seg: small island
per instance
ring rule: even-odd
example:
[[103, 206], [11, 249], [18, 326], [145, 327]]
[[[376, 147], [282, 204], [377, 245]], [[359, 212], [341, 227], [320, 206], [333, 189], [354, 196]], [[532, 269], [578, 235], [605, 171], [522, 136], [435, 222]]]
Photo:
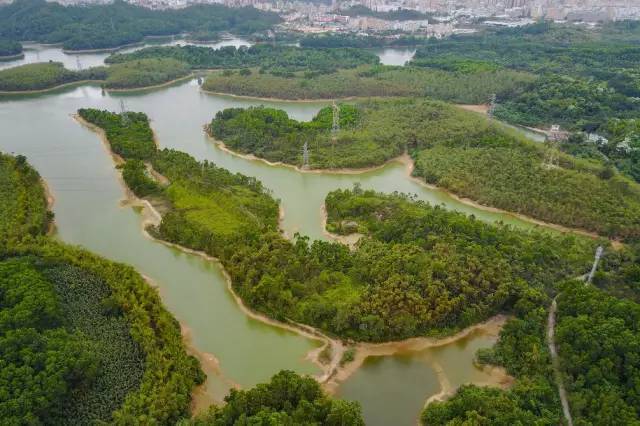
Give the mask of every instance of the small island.
[[50, 197], [45, 192], [40, 177], [23, 156], [11, 156], [0, 153], [0, 296], [0, 318], [7, 319], [0, 322], [0, 355], [0, 375], [20, 384], [3, 388], [2, 421], [16, 424], [48, 422], [60, 424], [120, 421], [131, 424], [142, 418], [157, 424], [172, 424], [189, 413], [192, 390], [205, 379], [198, 360], [187, 353], [178, 322], [162, 305], [157, 291], [130, 266], [109, 261], [80, 248], [65, 244], [47, 235], [53, 221], [53, 214], [49, 209]]
[[0, 38], [16, 42], [23, 41], [26, 34], [31, 41], [46, 44], [59, 43], [64, 50], [70, 53], [109, 51], [143, 42], [147, 38], [165, 37], [183, 34], [211, 39], [223, 32], [245, 35], [267, 30], [282, 21], [275, 12], [262, 11], [251, 7], [234, 8], [216, 4], [193, 5], [182, 9], [154, 10], [120, 1], [104, 4], [73, 5], [65, 6], [43, 0], [16, 0], [7, 5], [0, 7]]
[[0, 94], [39, 93], [58, 89], [68, 86], [88, 83], [97, 84], [108, 90], [129, 90], [145, 88], [166, 84], [192, 76], [191, 70], [184, 64], [172, 59], [145, 59], [128, 62], [107, 67], [102, 66], [76, 71], [66, 69], [62, 63], [54, 62], [28, 64], [0, 71]]

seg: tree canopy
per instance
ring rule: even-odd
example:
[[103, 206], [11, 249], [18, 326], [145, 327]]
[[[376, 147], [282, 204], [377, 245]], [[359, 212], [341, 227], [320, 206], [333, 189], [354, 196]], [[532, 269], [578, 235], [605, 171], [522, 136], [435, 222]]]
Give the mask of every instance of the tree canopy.
[[183, 33], [213, 33], [228, 31], [240, 34], [247, 34], [268, 29], [281, 21], [276, 13], [257, 10], [251, 7], [231, 8], [216, 4], [190, 6], [182, 9], [154, 10], [129, 4], [120, 0], [104, 5], [83, 5], [65, 6], [43, 0], [17, 0], [0, 7], [0, 37], [15, 41], [29, 40], [44, 43], [62, 43], [65, 49], [74, 50], [112, 48], [141, 41], [146, 36], [168, 36]]

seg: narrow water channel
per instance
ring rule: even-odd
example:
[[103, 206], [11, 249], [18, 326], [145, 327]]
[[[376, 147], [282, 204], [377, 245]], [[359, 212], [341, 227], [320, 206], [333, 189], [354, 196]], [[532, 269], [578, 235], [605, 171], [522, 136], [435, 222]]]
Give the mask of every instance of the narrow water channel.
[[[358, 175], [335, 175], [299, 173], [290, 168], [269, 166], [261, 162], [245, 160], [222, 151], [204, 136], [202, 126], [222, 108], [265, 104], [261, 101], [207, 95], [200, 92], [196, 82], [192, 81], [153, 92], [117, 96], [103, 95], [98, 87], [85, 86], [53, 94], [0, 101], [0, 151], [25, 154], [49, 184], [56, 199], [54, 207], [59, 236], [64, 241], [81, 245], [106, 257], [131, 264], [155, 282], [167, 307], [187, 326], [197, 349], [216, 356], [223, 377], [211, 377], [208, 390], [219, 400], [233, 383], [245, 387], [263, 381], [284, 367], [306, 374], [316, 373], [318, 368], [303, 359], [307, 352], [318, 345], [315, 341], [246, 318], [227, 291], [224, 278], [218, 265], [147, 239], [141, 231], [141, 217], [132, 208], [119, 205], [124, 195], [110, 156], [95, 134], [77, 124], [71, 116], [78, 108], [89, 107], [117, 110], [121, 99], [125, 99], [128, 109], [148, 113], [161, 145], [185, 151], [200, 159], [208, 159], [230, 170], [259, 178], [282, 202], [285, 212], [285, 229], [290, 234], [297, 231], [315, 238], [322, 238], [320, 209], [325, 195], [334, 188], [347, 188], [358, 182], [364, 187], [387, 192], [396, 191], [415, 193], [422, 199], [466, 212], [488, 221], [502, 220], [521, 226], [532, 226], [511, 216], [486, 212], [461, 204], [442, 192], [424, 187], [407, 178], [404, 165], [394, 164], [378, 170]], [[476, 348], [490, 346], [495, 340], [495, 334], [475, 333], [459, 342], [438, 348], [383, 358], [372, 358], [337, 391], [341, 395], [361, 402], [369, 425], [413, 425], [427, 397], [439, 392], [442, 374], [454, 386], [468, 382], [486, 382], [490, 378], [471, 364]], [[311, 119], [322, 103], [268, 103], [281, 108], [297, 119]]]

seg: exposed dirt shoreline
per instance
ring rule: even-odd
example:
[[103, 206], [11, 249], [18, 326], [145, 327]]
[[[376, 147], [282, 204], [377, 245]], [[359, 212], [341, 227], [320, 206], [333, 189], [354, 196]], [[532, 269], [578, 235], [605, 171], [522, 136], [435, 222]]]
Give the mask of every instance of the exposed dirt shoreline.
[[[500, 315], [478, 324], [466, 328], [453, 335], [444, 338], [420, 337], [382, 343], [364, 343], [346, 342], [328, 336], [316, 328], [302, 324], [280, 322], [249, 308], [233, 289], [231, 278], [219, 260], [205, 253], [155, 238], [146, 231], [147, 225], [159, 225], [161, 216], [148, 200], [139, 199], [127, 188], [119, 172], [119, 182], [123, 186], [129, 204], [141, 207], [143, 211], [142, 230], [146, 237], [163, 244], [217, 263], [224, 275], [228, 290], [243, 313], [254, 319], [270, 325], [287, 330], [310, 339], [322, 342], [322, 346], [312, 350], [307, 354], [306, 358], [320, 367], [322, 374], [315, 377], [327, 392], [334, 393], [340, 383], [346, 380], [359, 368], [368, 356], [387, 356], [399, 353], [420, 351], [427, 348], [446, 345], [467, 337], [474, 331], [479, 330], [496, 333], [500, 330], [508, 318]], [[184, 343], [188, 350], [200, 360], [209, 378], [211, 374], [224, 379], [219, 363], [214, 355], [201, 352], [194, 348], [190, 338], [190, 333], [187, 326], [181, 322]], [[216, 400], [205, 391], [206, 384], [194, 389], [192, 405], [195, 412], [201, 411]], [[98, 134], [105, 147], [117, 164], [123, 161], [121, 157], [112, 152], [105, 131], [75, 115], [76, 120]], [[356, 352], [353, 361], [343, 366], [339, 365], [347, 345], [354, 347]], [[430, 397], [427, 402], [437, 397], [443, 398], [454, 390], [445, 388], [441, 379], [441, 392]], [[330, 361], [324, 365], [320, 360], [320, 354], [329, 346], [331, 354]], [[499, 380], [503, 380], [506, 375], [502, 369], [496, 368], [489, 374], [495, 375]], [[227, 380], [228, 384], [234, 384]]]
[[324, 203], [321, 208], [321, 219], [323, 234], [329, 238], [335, 241], [343, 244], [347, 246], [352, 250], [353, 250], [358, 242], [365, 235], [358, 233], [354, 233], [346, 235], [341, 235], [329, 232], [327, 229], [328, 214]]
[[216, 147], [227, 153], [237, 157], [252, 161], [256, 161], [264, 163], [270, 166], [279, 167], [284, 167], [292, 169], [300, 173], [319, 174], [351, 174], [353, 175], [362, 174], [373, 171], [379, 170], [394, 162], [402, 162], [401, 156], [390, 159], [379, 165], [362, 168], [343, 168], [321, 169], [304, 169], [298, 166], [282, 162], [273, 162], [256, 156], [252, 154], [245, 154], [237, 152], [230, 148], [222, 141], [214, 137], [210, 134], [205, 125], [205, 133], [208, 139], [212, 141]]
[[[416, 183], [429, 189], [439, 191], [447, 195], [453, 199], [465, 205], [489, 212], [510, 216], [529, 223], [552, 229], [565, 233], [572, 233], [588, 237], [593, 239], [606, 238], [584, 229], [572, 228], [536, 219], [532, 217], [522, 214], [508, 211], [494, 207], [484, 205], [466, 197], [462, 197], [443, 188], [430, 184], [419, 178], [412, 175], [414, 167], [414, 160], [406, 153], [385, 162], [384, 164], [361, 169], [302, 169], [299, 167], [280, 162], [272, 162], [262, 158], [257, 157], [252, 154], [245, 154], [239, 153], [227, 147], [225, 143], [211, 136], [205, 128], [206, 136], [221, 150], [237, 157], [252, 161], [259, 161], [271, 166], [291, 168], [301, 173], [332, 174], [361, 174], [381, 169], [394, 162], [398, 162], [404, 164], [407, 170], [407, 177]], [[326, 232], [325, 235], [348, 245], [353, 244], [348, 236], [340, 236]], [[613, 247], [617, 248], [621, 247], [621, 243], [613, 240], [609, 240]]]
[[300, 99], [290, 99], [270, 97], [262, 97], [247, 95], [240, 95], [227, 92], [222, 92], [212, 91], [204, 89], [200, 89], [202, 93], [218, 96], [223, 96], [241, 99], [256, 100], [269, 102], [296, 103], [329, 103], [335, 101], [345, 101], [369, 98], [372, 97], [359, 97], [355, 96], [339, 98], [316, 98], [310, 99], [306, 98]]
[[[347, 379], [359, 369], [367, 358], [373, 356], [389, 356], [401, 353], [408, 353], [421, 351], [430, 348], [444, 346], [465, 338], [475, 332], [480, 331], [493, 334], [498, 334], [508, 319], [506, 315], [497, 315], [485, 321], [468, 327], [467, 327], [452, 335], [445, 337], [416, 337], [398, 341], [393, 341], [381, 343], [353, 343], [352, 346], [356, 349], [354, 360], [337, 369], [333, 377], [324, 387], [331, 393], [335, 392], [339, 384]], [[498, 367], [493, 367], [488, 372], [496, 376], [496, 381], [500, 382], [509, 377], [503, 369]], [[445, 392], [450, 392], [451, 390], [444, 389]], [[434, 399], [435, 395], [430, 397]]]

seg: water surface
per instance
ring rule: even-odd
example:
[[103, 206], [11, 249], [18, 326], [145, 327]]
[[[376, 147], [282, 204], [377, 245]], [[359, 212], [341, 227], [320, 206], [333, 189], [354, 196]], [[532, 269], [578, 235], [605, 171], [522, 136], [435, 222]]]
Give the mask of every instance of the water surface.
[[[0, 151], [24, 154], [48, 182], [56, 199], [54, 210], [60, 238], [67, 242], [81, 245], [108, 258], [130, 264], [155, 282], [168, 309], [190, 329], [194, 344], [201, 351], [215, 355], [226, 380], [213, 377], [208, 389], [220, 399], [233, 382], [245, 387], [264, 381], [281, 369], [288, 368], [308, 375], [319, 370], [303, 358], [317, 343], [289, 332], [260, 323], [245, 316], [227, 291], [223, 275], [218, 265], [147, 239], [141, 232], [141, 219], [134, 209], [120, 205], [124, 192], [110, 156], [95, 134], [79, 125], [71, 116], [78, 108], [88, 107], [117, 110], [123, 98], [129, 110], [146, 112], [162, 146], [183, 150], [201, 160], [208, 159], [230, 170], [259, 178], [281, 200], [285, 213], [284, 229], [290, 234], [297, 231], [315, 238], [323, 238], [320, 211], [325, 195], [335, 188], [349, 188], [355, 183], [385, 192], [399, 191], [414, 193], [421, 199], [465, 212], [487, 221], [504, 221], [519, 226], [532, 226], [511, 216], [479, 210], [456, 201], [443, 192], [427, 188], [408, 178], [404, 166], [398, 163], [360, 175], [340, 175], [300, 173], [290, 168], [269, 166], [259, 161], [249, 161], [222, 151], [205, 136], [202, 127], [222, 108], [266, 104], [284, 109], [294, 118], [307, 121], [322, 107], [322, 103], [268, 102], [202, 94], [195, 80], [160, 90], [124, 95], [102, 94], [98, 87], [85, 86], [46, 95], [0, 100]], [[412, 424], [427, 397], [440, 390], [433, 359], [437, 360], [449, 381], [456, 384], [485, 379], [471, 363], [476, 348], [490, 346], [495, 338], [476, 334], [460, 343], [438, 349], [369, 360], [340, 390], [340, 395], [361, 401], [369, 425]]]

